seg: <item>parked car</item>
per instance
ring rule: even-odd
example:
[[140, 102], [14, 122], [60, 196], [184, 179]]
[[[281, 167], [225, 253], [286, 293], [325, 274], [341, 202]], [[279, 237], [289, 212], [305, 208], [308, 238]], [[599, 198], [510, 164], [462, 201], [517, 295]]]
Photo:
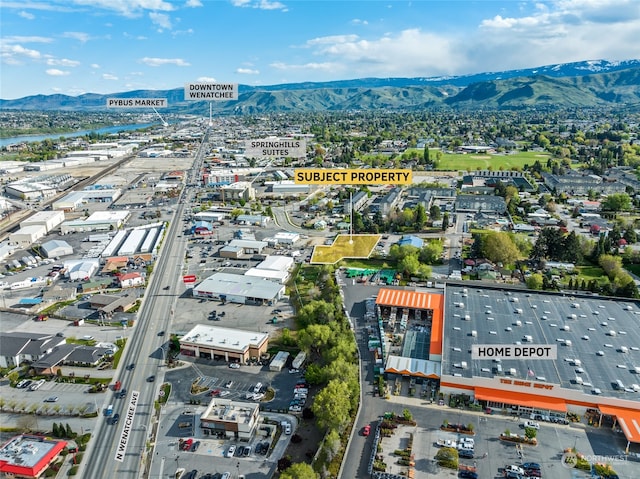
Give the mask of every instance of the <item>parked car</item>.
[[236, 445], [232, 444], [233, 445], [230, 445], [227, 451], [226, 456], [228, 458], [233, 457], [236, 450]]
[[524, 427], [527, 428], [532, 428], [538, 430], [540, 429], [540, 424], [534, 421], [526, 420], [524, 423]]
[[229, 368], [235, 369], [239, 369], [240, 368], [240, 364], [238, 363], [230, 363], [229, 366]]
[[57, 396], [53, 396], [45, 399], [44, 402], [56, 402], [58, 401], [58, 397]]
[[458, 477], [460, 478], [473, 479], [478, 479], [478, 475], [476, 472], [463, 470], [461, 471], [459, 471]]
[[201, 441], [194, 441], [190, 448], [190, 451], [194, 452], [197, 451], [201, 443], [199, 442]]
[[243, 452], [243, 457], [249, 457], [251, 453], [251, 446], [245, 446]]

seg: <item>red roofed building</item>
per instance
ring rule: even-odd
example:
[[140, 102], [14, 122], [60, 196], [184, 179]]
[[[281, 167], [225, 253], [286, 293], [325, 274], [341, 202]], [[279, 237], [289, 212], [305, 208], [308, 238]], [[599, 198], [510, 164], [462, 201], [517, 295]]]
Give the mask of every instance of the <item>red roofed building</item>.
[[144, 285], [145, 281], [144, 277], [139, 273], [134, 272], [122, 274], [118, 276], [118, 280], [121, 288], [137, 287], [138, 286]]
[[0, 474], [4, 477], [33, 478], [39, 478], [49, 466], [59, 458], [61, 452], [67, 445], [66, 441], [56, 440], [38, 436], [19, 435], [12, 438], [0, 447]]

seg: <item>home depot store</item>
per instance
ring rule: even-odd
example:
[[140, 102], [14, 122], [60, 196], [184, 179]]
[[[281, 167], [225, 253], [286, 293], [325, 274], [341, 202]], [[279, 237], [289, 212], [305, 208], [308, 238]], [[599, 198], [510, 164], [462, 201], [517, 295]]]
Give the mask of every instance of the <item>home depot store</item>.
[[[617, 303], [591, 299], [571, 301], [565, 297], [539, 294], [523, 291], [506, 292], [502, 289], [476, 288], [470, 293], [464, 287], [448, 286], [444, 294], [382, 287], [376, 299], [382, 335], [404, 333], [404, 340], [401, 347], [388, 346], [389, 353], [385, 356], [385, 374], [405, 377], [438, 379], [440, 383], [440, 392], [446, 394], [463, 394], [487, 407], [521, 415], [538, 414], [546, 416], [564, 417], [568, 411], [583, 415], [589, 408], [614, 418], [629, 442], [640, 442], [640, 403], [630, 399], [634, 389], [606, 385], [622, 369], [614, 363], [591, 362], [600, 356], [590, 349], [597, 344], [579, 331], [601, 314], [616, 318], [622, 340], [612, 346], [621, 351], [629, 351], [625, 359], [633, 361], [640, 339], [635, 337], [635, 317], [631, 316], [632, 305], [625, 305], [627, 319]], [[471, 350], [474, 344], [516, 344], [529, 341], [545, 344], [545, 338], [555, 338], [562, 349], [562, 361], [537, 361], [530, 358], [496, 362], [471, 360]], [[422, 329], [431, 336], [422, 344], [410, 338]]]

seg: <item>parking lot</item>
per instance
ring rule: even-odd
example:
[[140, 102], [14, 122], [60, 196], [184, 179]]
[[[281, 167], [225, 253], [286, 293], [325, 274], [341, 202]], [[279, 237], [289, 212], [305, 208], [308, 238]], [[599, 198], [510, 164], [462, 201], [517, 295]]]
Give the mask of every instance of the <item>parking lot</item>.
[[[187, 472], [198, 470], [197, 477], [207, 474], [221, 474], [225, 472], [240, 473], [248, 477], [269, 477], [275, 471], [277, 460], [282, 456], [297, 425], [297, 419], [292, 415], [268, 412], [260, 414], [259, 424], [253, 437], [248, 442], [205, 435], [198, 422], [210, 400], [212, 391], [226, 391], [225, 399], [245, 400], [247, 393], [254, 393], [257, 382], [262, 384], [261, 390], [265, 390], [267, 386], [278, 388], [295, 385], [296, 378], [286, 372], [272, 375], [268, 381], [259, 366], [244, 366], [239, 369], [232, 369], [222, 364], [215, 366], [199, 362], [167, 373], [165, 379], [172, 384], [172, 392], [168, 402], [161, 412], [151, 473], [151, 477], [171, 477], [175, 471], [182, 468]], [[208, 385], [210, 389], [198, 395], [191, 395], [190, 390], [192, 382], [198, 379], [204, 380], [199, 383]], [[281, 422], [292, 424], [288, 435]], [[189, 404], [190, 400], [200, 400], [202, 404]], [[276, 398], [281, 395], [277, 391]]]
[[398, 458], [392, 452], [406, 446], [408, 434], [413, 433], [413, 452], [415, 456], [415, 478], [420, 479], [448, 477], [456, 477], [456, 472], [439, 467], [433, 461], [440, 447], [437, 443], [441, 440], [458, 441], [467, 435], [442, 431], [440, 427], [446, 419], [450, 423], [473, 424], [475, 433], [472, 437], [475, 444], [473, 458], [461, 458], [460, 463], [466, 466], [476, 467], [479, 478], [495, 478], [504, 477], [504, 466], [532, 462], [540, 464], [541, 477], [560, 479], [592, 477], [589, 473], [569, 467], [562, 460], [565, 449], [574, 447], [594, 462], [609, 462], [621, 477], [635, 477], [639, 466], [624, 455], [624, 435], [614, 433], [608, 428], [597, 429], [578, 424], [564, 425], [540, 423], [537, 446], [522, 446], [520, 455], [515, 444], [499, 440], [500, 434], [508, 430], [512, 433], [523, 434], [523, 420], [453, 409], [445, 406], [429, 405], [418, 399], [393, 396], [390, 401], [379, 400], [389, 410], [401, 414], [403, 407], [408, 407], [417, 423], [417, 427], [401, 426], [391, 438], [384, 438], [382, 444], [385, 460], [390, 466], [388, 472], [397, 472], [401, 470], [395, 463]]

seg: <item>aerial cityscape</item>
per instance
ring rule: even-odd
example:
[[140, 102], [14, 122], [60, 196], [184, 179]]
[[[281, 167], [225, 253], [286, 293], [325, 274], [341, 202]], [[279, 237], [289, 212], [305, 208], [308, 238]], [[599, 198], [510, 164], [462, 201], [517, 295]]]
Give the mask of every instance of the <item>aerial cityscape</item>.
[[127, 1], [73, 0], [2, 3], [0, 134], [0, 469], [1, 477], [230, 479], [571, 478], [640, 478], [640, 60], [631, 39], [640, 36], [640, 5], [633, 1], [473, 2]]

